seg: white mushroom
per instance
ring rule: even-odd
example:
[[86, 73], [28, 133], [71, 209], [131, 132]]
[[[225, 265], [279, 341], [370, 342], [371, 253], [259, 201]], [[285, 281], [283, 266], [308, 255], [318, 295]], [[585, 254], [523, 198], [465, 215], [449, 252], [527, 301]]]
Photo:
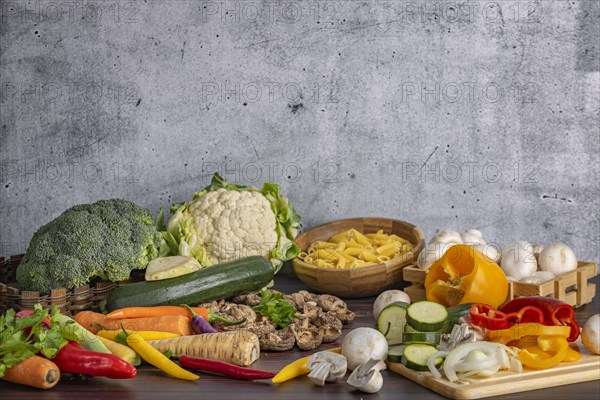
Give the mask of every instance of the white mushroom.
[[552, 280], [555, 276], [554, 274], [548, 271], [536, 271], [532, 276], [523, 278], [518, 282], [536, 284], [540, 284], [547, 281]]
[[486, 241], [483, 239], [482, 234], [479, 230], [471, 229], [466, 229], [465, 232], [461, 234], [462, 243], [472, 245], [476, 244], [485, 245]]
[[382, 360], [386, 358], [388, 351], [388, 344], [386, 339], [382, 333], [374, 329], [365, 327], [361, 327], [353, 330], [347, 334], [342, 343], [342, 355], [346, 357], [348, 369], [353, 370], [360, 365], [365, 363], [371, 359]]
[[600, 314], [595, 314], [586, 321], [581, 332], [581, 337], [582, 343], [586, 349], [593, 353], [600, 355]]
[[497, 263], [500, 261], [500, 252], [497, 248], [490, 244], [482, 244], [478, 243], [471, 246], [472, 247], [476, 250], [482, 253], [487, 257], [493, 261]]
[[564, 274], [564, 273], [575, 270], [577, 267], [577, 259], [573, 250], [565, 244], [561, 243], [554, 243], [544, 247], [539, 256], [539, 265], [541, 270], [551, 272], [556, 275]]
[[306, 363], [309, 370], [308, 378], [314, 383], [319, 386], [324, 386], [326, 382], [334, 382], [344, 377], [347, 370], [347, 360], [343, 355], [324, 351], [313, 354]]
[[451, 230], [442, 230], [435, 234], [431, 239], [428, 244], [437, 243], [455, 243], [462, 244], [462, 240], [461, 235], [457, 231]]
[[383, 382], [383, 378], [379, 370], [385, 368], [383, 361], [375, 359], [369, 359], [366, 363], [362, 364], [355, 369], [346, 382], [357, 389], [366, 393], [376, 393], [382, 388]]
[[530, 243], [523, 241], [519, 241], [510, 244], [502, 250], [500, 266], [510, 280], [514, 281], [518, 281], [524, 278], [532, 276], [537, 271], [537, 262], [533, 254], [533, 248]]
[[384, 308], [390, 304], [398, 301], [403, 302], [409, 304], [411, 303], [410, 297], [404, 292], [400, 290], [388, 290], [383, 292], [378, 296], [373, 305], [373, 314], [375, 319], [377, 319], [380, 313]]
[[440, 242], [434, 242], [427, 245], [419, 254], [417, 261], [417, 267], [424, 270], [429, 270], [432, 264], [443, 256], [448, 249], [453, 246], [463, 242], [452, 242], [448, 243]]

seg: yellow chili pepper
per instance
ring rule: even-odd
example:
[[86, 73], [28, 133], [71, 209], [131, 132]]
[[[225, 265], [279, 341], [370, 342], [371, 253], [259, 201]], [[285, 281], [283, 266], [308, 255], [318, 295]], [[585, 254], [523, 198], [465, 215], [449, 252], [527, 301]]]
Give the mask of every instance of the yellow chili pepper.
[[[532, 369], [546, 369], [554, 367], [564, 360], [567, 355], [569, 349], [569, 345], [565, 337], [557, 336], [540, 336], [538, 339], [538, 347], [532, 346], [521, 350], [518, 355], [518, 358], [525, 367]], [[540, 352], [547, 354], [545, 355], [541, 354]]]
[[182, 368], [146, 342], [143, 338], [136, 333], [127, 335], [127, 344], [137, 352], [144, 360], [172, 376], [184, 380], [195, 380], [200, 377]]
[[518, 323], [507, 329], [499, 330], [486, 330], [486, 340], [500, 343], [505, 345], [516, 340], [518, 347], [526, 347], [531, 344], [535, 345], [535, 343], [528, 343], [532, 340], [526, 338], [529, 336], [537, 337], [542, 336], [558, 336], [568, 338], [570, 333], [570, 326], [547, 326], [537, 323]]
[[[136, 334], [141, 337], [145, 340], [157, 340], [173, 338], [181, 336], [180, 334], [172, 333], [168, 332], [150, 331], [135, 331]], [[118, 335], [123, 333], [123, 330], [101, 330], [97, 332], [97, 335], [110, 340], [114, 341], [118, 341], [117, 338]], [[131, 333], [132, 331], [126, 332]]]
[[[272, 383], [281, 383], [299, 376], [308, 374], [310, 372], [307, 365], [310, 356], [306, 356], [298, 359], [289, 364], [282, 368], [276, 376], [272, 378]], [[341, 353], [341, 347], [328, 350], [330, 352]]]
[[424, 283], [427, 300], [436, 302], [448, 307], [468, 303], [485, 303], [497, 309], [506, 299], [508, 292], [508, 282], [506, 276], [500, 267], [492, 260], [480, 252], [467, 245], [454, 245], [446, 251], [442, 257], [432, 264]]

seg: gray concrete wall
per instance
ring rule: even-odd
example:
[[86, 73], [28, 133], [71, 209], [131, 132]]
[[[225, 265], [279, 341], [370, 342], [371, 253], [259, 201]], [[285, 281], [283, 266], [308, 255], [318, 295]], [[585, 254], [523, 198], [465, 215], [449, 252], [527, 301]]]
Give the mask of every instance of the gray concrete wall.
[[0, 32], [1, 113], [0, 134], [0, 256], [22, 252], [36, 229], [72, 205], [112, 197], [130, 198], [155, 212], [175, 201], [187, 199], [217, 171], [234, 182], [260, 185], [265, 180], [278, 182], [302, 215], [306, 227], [335, 219], [356, 216], [384, 216], [408, 220], [422, 227], [429, 237], [439, 228], [480, 228], [488, 240], [501, 243], [519, 239], [541, 242], [562, 241], [572, 245], [581, 259], [599, 260], [599, 155], [599, 6], [597, 1], [299, 1], [198, 1], [2, 1]]

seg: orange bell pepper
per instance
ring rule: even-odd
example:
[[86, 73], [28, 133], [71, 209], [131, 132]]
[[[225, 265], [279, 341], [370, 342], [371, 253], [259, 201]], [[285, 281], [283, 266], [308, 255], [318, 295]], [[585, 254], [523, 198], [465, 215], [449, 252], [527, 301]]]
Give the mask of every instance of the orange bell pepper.
[[425, 285], [426, 296], [427, 300], [436, 302], [448, 307], [459, 304], [472, 303], [483, 303], [498, 308], [506, 299], [508, 292], [508, 281], [503, 271], [497, 264], [480, 252], [467, 245], [456, 245], [449, 248], [443, 256], [432, 265], [426, 276]]

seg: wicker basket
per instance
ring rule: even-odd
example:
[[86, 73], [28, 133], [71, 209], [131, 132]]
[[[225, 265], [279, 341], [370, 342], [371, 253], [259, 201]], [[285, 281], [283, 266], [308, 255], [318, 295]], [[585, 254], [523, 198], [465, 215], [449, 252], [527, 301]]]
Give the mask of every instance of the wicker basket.
[[13, 308], [17, 311], [23, 309], [31, 309], [35, 304], [39, 303], [46, 307], [51, 307], [55, 305], [64, 313], [68, 315], [72, 315], [84, 310], [99, 311], [100, 302], [108, 298], [113, 289], [118, 286], [129, 283], [129, 281], [113, 282], [105, 282], [101, 281], [90, 285], [85, 285], [69, 290], [62, 288], [53, 289], [50, 294], [41, 296], [37, 291], [20, 291], [17, 286], [16, 281], [16, 270], [23, 256], [22, 254], [5, 259], [0, 256], [0, 312], [5, 312], [8, 308]]
[[[588, 281], [596, 276], [598, 267], [594, 262], [578, 262], [578, 269], [561, 275], [541, 284], [532, 284], [517, 282], [509, 282], [509, 290], [507, 301], [511, 300], [518, 297], [531, 296], [544, 296], [553, 297], [563, 301], [575, 307], [579, 307], [591, 302], [596, 294], [596, 284]], [[420, 269], [415, 266], [408, 266], [403, 269], [403, 280], [412, 284], [403, 290], [408, 294], [412, 301], [416, 301], [425, 300], [425, 290], [424, 286], [426, 271]]]

